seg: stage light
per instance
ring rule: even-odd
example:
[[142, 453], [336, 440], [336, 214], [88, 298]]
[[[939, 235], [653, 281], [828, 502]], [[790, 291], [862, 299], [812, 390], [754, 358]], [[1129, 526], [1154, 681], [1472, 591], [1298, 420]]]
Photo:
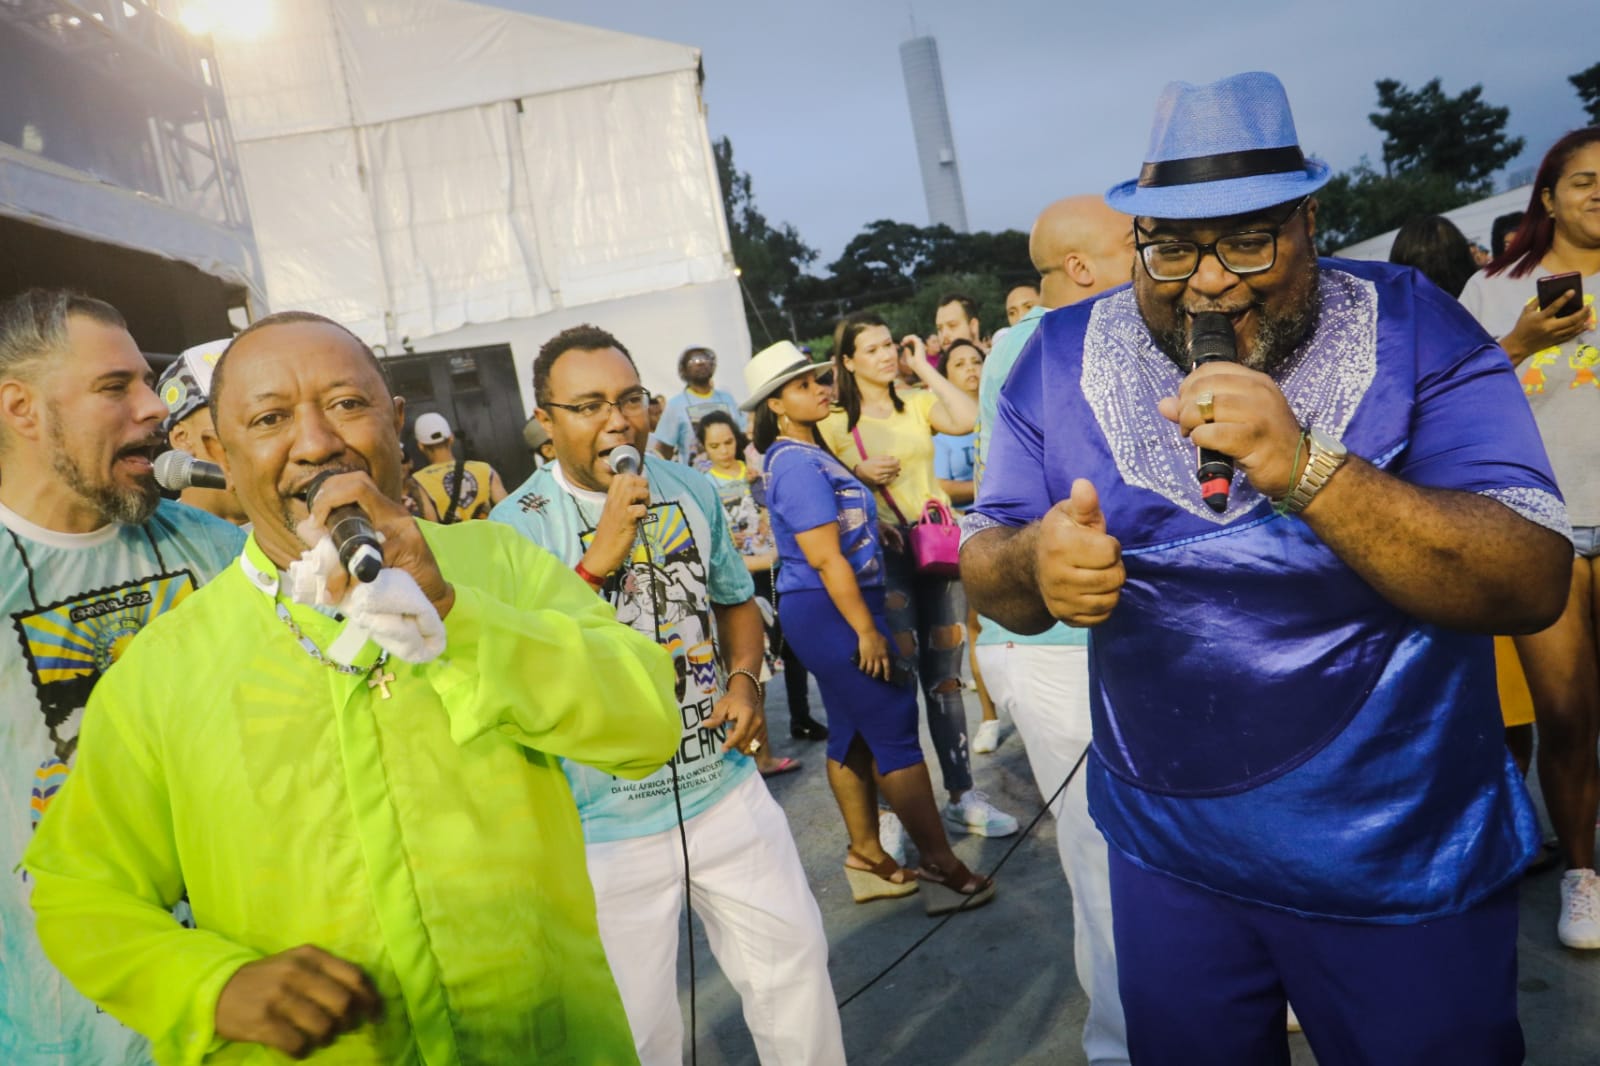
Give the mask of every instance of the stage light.
[[179, 21], [188, 32], [196, 36], [212, 36], [243, 40], [259, 37], [270, 27], [272, 21], [271, 0], [189, 0], [180, 8]]

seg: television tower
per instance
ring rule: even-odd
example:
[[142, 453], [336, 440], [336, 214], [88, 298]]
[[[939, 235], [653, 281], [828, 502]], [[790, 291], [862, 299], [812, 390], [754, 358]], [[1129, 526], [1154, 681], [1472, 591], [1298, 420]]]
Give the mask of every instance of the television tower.
[[957, 232], [967, 233], [968, 223], [946, 100], [936, 41], [932, 36], [920, 36], [906, 41], [899, 47], [930, 225], [945, 224]]

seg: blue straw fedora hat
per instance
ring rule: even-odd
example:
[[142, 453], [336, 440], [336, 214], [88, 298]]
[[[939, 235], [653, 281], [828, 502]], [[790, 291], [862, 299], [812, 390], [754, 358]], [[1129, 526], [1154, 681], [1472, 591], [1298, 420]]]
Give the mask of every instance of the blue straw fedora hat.
[[1110, 206], [1129, 215], [1176, 220], [1215, 218], [1252, 212], [1307, 196], [1326, 184], [1331, 176], [1329, 165], [1302, 154], [1285, 90], [1276, 76], [1265, 72], [1241, 73], [1204, 86], [1175, 81], [1165, 87], [1158, 102], [1146, 161], [1138, 178], [1116, 185], [1104, 197]]

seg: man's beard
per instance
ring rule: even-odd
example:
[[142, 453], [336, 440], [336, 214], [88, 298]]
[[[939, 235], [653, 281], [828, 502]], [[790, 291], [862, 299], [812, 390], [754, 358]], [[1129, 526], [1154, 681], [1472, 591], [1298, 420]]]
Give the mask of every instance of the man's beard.
[[[1318, 266], [1315, 258], [1308, 258], [1307, 266], [1294, 283], [1293, 298], [1287, 311], [1271, 314], [1260, 300], [1251, 305], [1257, 313], [1257, 325], [1253, 345], [1249, 351], [1239, 353], [1238, 364], [1270, 375], [1283, 367], [1315, 328], [1319, 316], [1318, 283]], [[1176, 321], [1168, 328], [1150, 330], [1153, 341], [1173, 363], [1186, 373], [1193, 369], [1188, 326], [1190, 315], [1180, 308], [1174, 307]]]
[[[64, 484], [93, 506], [100, 517], [107, 523], [138, 525], [150, 518], [160, 502], [160, 491], [153, 474], [148, 475], [136, 488], [121, 489], [109, 478], [99, 483], [92, 482], [67, 448], [60, 417], [51, 417], [50, 436], [53, 447], [52, 468]], [[153, 440], [122, 451], [142, 447], [155, 448], [159, 443]]]

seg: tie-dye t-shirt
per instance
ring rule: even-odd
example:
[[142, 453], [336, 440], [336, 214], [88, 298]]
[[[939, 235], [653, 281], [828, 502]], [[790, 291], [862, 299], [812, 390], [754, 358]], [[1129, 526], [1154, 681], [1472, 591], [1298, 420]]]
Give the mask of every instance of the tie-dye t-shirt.
[[[648, 635], [672, 653], [683, 733], [671, 764], [640, 780], [628, 780], [567, 759], [562, 762], [582, 820], [585, 839], [589, 844], [637, 838], [676, 827], [679, 802], [685, 821], [708, 809], [755, 770], [753, 760], [736, 750], [723, 752], [728, 726], [705, 727], [722, 692], [714, 636], [713, 605], [737, 606], [753, 598], [755, 585], [729, 534], [722, 506], [704, 474], [682, 464], [647, 455], [643, 472], [650, 485], [649, 515], [642, 521], [633, 556], [601, 590], [620, 622]], [[573, 485], [555, 462], [537, 471], [490, 513], [491, 520], [507, 523], [571, 567], [580, 560], [591, 542], [606, 496]]]
[[[0, 506], [0, 579], [9, 634], [0, 644], [0, 680], [4, 693], [4, 711], [0, 718], [0, 782], [4, 791], [0, 903], [0, 1061], [9, 1066], [128, 1066], [152, 1061], [146, 1041], [81, 996], [61, 977], [40, 950], [28, 901], [32, 885], [18, 866], [37, 824], [71, 770], [83, 710], [97, 681], [143, 627], [224, 569], [238, 555], [246, 536], [238, 528], [199, 510], [165, 501], [143, 526], [109, 525], [87, 534], [64, 534], [41, 528]], [[199, 694], [174, 694], [187, 700]]]

